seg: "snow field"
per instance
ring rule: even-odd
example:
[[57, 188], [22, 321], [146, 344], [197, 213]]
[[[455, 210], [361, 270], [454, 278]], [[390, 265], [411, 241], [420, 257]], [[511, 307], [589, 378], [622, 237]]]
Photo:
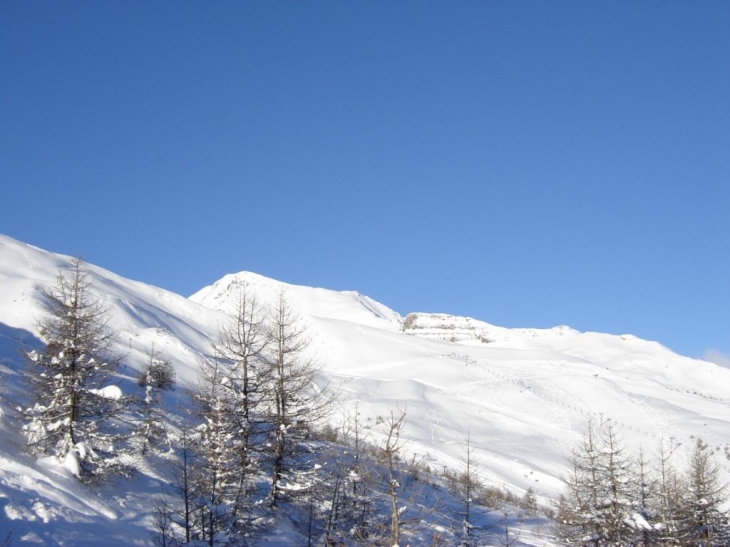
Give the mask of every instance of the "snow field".
[[[689, 447], [698, 436], [716, 449], [719, 462], [730, 477], [725, 451], [730, 449], [730, 371], [709, 363], [680, 356], [659, 344], [624, 335], [581, 333], [564, 326], [551, 329], [505, 329], [472, 319], [436, 314], [418, 314], [417, 328], [402, 332], [403, 317], [357, 292], [340, 292], [288, 285], [250, 273], [232, 274], [187, 298], [90, 266], [94, 290], [110, 309], [112, 327], [117, 334], [116, 350], [125, 356], [118, 389], [125, 394], [136, 388], [135, 379], [148, 361], [150, 348], [175, 365], [178, 388], [164, 394], [167, 407], [185, 409], [185, 389], [196, 382], [200, 358], [211, 355], [211, 343], [244, 287], [263, 304], [272, 303], [282, 289], [310, 330], [312, 355], [322, 366], [321, 379], [339, 386], [341, 395], [331, 424], [338, 427], [357, 410], [366, 433], [376, 442], [383, 437], [379, 421], [393, 413], [407, 412], [404, 433], [406, 458], [416, 458], [434, 469], [463, 467], [467, 434], [471, 439], [481, 476], [492, 486], [509, 488], [519, 495], [531, 486], [543, 499], [556, 496], [562, 489], [561, 477], [566, 471], [566, 456], [591, 419], [596, 422], [610, 418], [621, 428], [629, 447], [654, 451], [661, 438]], [[149, 545], [149, 505], [164, 480], [151, 467], [129, 485], [92, 494], [77, 483], [64, 466], [49, 459], [36, 461], [24, 455], [13, 405], [23, 402], [23, 365], [17, 347], [37, 345], [36, 325], [43, 308], [39, 288], [53, 286], [59, 269], [67, 266], [69, 260], [0, 235], [0, 497], [0, 527], [39, 545], [97, 545], [101, 536], [110, 544]], [[525, 531], [524, 544], [541, 545], [545, 538], [533, 537]], [[449, 332], [464, 333], [462, 343], [449, 342]], [[281, 530], [281, 546], [292, 536]], [[680, 463], [685, 455], [678, 449], [673, 457]]]

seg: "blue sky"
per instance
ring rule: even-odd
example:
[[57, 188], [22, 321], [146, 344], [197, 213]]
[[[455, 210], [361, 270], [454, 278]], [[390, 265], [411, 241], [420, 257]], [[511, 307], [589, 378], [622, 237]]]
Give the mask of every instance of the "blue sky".
[[658, 341], [683, 354], [700, 357], [709, 349], [730, 353], [730, 2], [631, 2], [153, 2], [3, 2], [0, 6], [0, 174], [3, 182], [0, 232], [55, 252], [74, 254], [126, 276], [188, 295], [228, 273], [248, 270], [292, 283], [363, 292], [400, 312], [429, 311], [467, 315], [507, 327], [549, 327], [565, 323], [580, 330], [631, 334]]

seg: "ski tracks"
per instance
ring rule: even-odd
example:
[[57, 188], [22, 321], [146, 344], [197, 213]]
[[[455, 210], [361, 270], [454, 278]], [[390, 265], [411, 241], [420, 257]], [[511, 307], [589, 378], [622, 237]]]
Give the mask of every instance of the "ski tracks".
[[41, 268], [39, 264], [32, 256], [23, 246], [13, 243], [12, 242], [9, 246], [19, 253], [23, 257], [24, 261], [28, 264], [31, 269], [36, 269]]

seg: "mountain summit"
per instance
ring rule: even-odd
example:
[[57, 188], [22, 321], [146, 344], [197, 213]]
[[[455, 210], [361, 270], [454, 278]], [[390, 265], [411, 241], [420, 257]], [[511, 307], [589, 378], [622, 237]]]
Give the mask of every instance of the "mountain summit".
[[229, 313], [235, 309], [242, 290], [255, 297], [262, 303], [269, 304], [274, 302], [282, 290], [298, 314], [304, 316], [346, 321], [385, 330], [399, 330], [402, 322], [400, 315], [387, 307], [366, 296], [354, 291], [335, 291], [326, 289], [286, 284], [251, 272], [241, 272], [227, 275], [222, 279], [190, 296], [190, 300], [208, 308]]

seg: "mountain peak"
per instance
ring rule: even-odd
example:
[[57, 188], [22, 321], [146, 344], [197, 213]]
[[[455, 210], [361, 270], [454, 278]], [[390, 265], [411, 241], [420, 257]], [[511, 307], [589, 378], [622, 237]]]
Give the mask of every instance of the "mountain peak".
[[211, 285], [204, 288], [189, 297], [191, 301], [211, 309], [228, 313], [234, 312], [243, 291], [256, 298], [261, 305], [273, 305], [281, 293], [288, 299], [293, 311], [299, 315], [328, 320], [346, 321], [362, 325], [394, 331], [399, 330], [402, 322], [400, 315], [386, 306], [356, 291], [340, 291], [289, 284], [247, 271], [226, 275]]

